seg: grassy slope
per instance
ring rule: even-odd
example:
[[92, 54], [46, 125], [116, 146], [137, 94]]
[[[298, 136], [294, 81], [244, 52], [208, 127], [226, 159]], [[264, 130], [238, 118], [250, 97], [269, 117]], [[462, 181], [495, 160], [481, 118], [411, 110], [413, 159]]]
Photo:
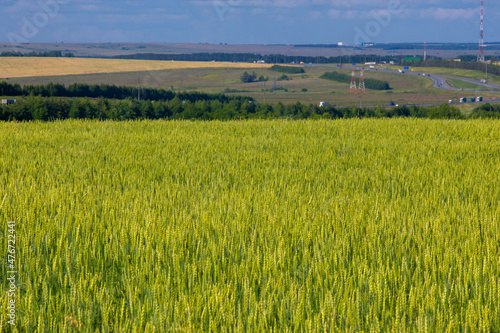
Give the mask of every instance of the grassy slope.
[[453, 87], [457, 88], [468, 89], [473, 89], [479, 91], [495, 91], [495, 89], [490, 88], [464, 81], [460, 80], [452, 79], [447, 79], [448, 84]]
[[[485, 71], [481, 71], [460, 69], [447, 68], [433, 67], [412, 67], [413, 71], [422, 73], [426, 73], [440, 75], [445, 75], [455, 77], [460, 77], [477, 80], [478, 81], [485, 79], [486, 74]], [[500, 76], [492, 75], [488, 74], [488, 81], [496, 84], [500, 84]], [[399, 69], [402, 67], [394, 66], [388, 66], [388, 68], [395, 69]]]
[[[292, 103], [299, 101], [305, 103], [317, 103], [321, 101], [327, 101], [336, 105], [386, 105], [391, 101], [400, 104], [442, 103], [459, 97], [456, 92], [450, 92], [436, 89], [432, 87], [431, 80], [421, 77], [384, 73], [376, 71], [365, 71], [365, 77], [388, 81], [393, 90], [389, 91], [378, 91], [368, 90], [366, 94], [349, 94], [349, 85], [318, 78], [326, 71], [339, 71], [349, 75], [351, 70], [322, 67], [306, 67], [306, 74], [287, 75], [293, 80], [289, 81], [278, 81], [276, 86], [289, 91], [279, 90], [274, 93], [270, 91], [263, 93], [264, 88], [271, 91], [273, 84], [273, 78], [280, 77], [280, 73], [264, 68], [256, 68], [254, 64], [169, 62], [133, 61], [137, 67], [127, 67], [127, 72], [112, 73], [110, 68], [101, 68], [107, 72], [87, 75], [64, 75], [45, 77], [32, 77], [9, 79], [9, 82], [18, 82], [22, 84], [36, 84], [54, 82], [69, 84], [76, 82], [94, 84], [107, 83], [121, 85], [137, 85], [140, 81], [142, 86], [191, 91], [196, 90], [208, 92], [223, 92], [227, 89], [238, 91], [236, 94], [251, 96], [260, 102], [276, 103], [280, 101], [286, 103]], [[259, 75], [269, 77], [269, 82], [241, 83], [240, 78], [244, 71], [254, 71]], [[121, 61], [112, 60], [110, 64], [117, 66]], [[168, 69], [160, 70], [160, 66], [175, 66]], [[484, 94], [486, 99], [496, 95]], [[147, 66], [146, 70], [140, 70], [141, 66]], [[307, 88], [307, 92], [302, 92], [303, 88]], [[185, 68], [190, 66], [199, 68]], [[119, 67], [112, 67], [119, 71]], [[228, 68], [233, 66], [241, 68]], [[99, 69], [93, 66], [93, 70]]]

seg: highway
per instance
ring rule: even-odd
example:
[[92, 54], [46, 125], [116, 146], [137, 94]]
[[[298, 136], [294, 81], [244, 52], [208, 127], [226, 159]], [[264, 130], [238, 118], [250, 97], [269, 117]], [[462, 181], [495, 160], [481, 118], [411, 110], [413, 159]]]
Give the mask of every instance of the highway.
[[[438, 89], [456, 91], [470, 92], [481, 93], [491, 93], [495, 91], [485, 91], [470, 89], [465, 89], [461, 90], [457, 88], [449, 86], [446, 82], [446, 79], [453, 79], [462, 81], [497, 90], [500, 94], [500, 85], [497, 85], [489, 83], [482, 83], [479, 81], [474, 80], [465, 78], [448, 76], [431, 74], [426, 74], [425, 77], [431, 79], [433, 82], [433, 86]], [[423, 72], [407, 71], [400, 73], [399, 71], [387, 69], [366, 69], [369, 71], [377, 71], [390, 73], [404, 75], [423, 76]]]
[[[478, 94], [495, 93], [500, 93], [500, 85], [488, 83], [481, 83], [480, 81], [459, 77], [446, 76], [442, 75], [437, 75], [426, 73], [425, 77], [433, 81], [433, 87], [438, 89], [452, 91], [467, 93], [473, 93], [476, 98]], [[498, 91], [487, 91], [468, 89], [459, 89], [448, 85], [446, 81], [448, 79], [453, 79], [462, 81], [497, 90]], [[404, 71], [404, 73], [400, 73], [399, 71], [385, 68], [374, 68], [376, 69], [365, 68], [365, 71], [375, 71], [401, 75], [410, 75], [423, 77], [423, 71], [418, 72], [414, 71]], [[485, 100], [481, 102], [474, 102], [475, 104], [494, 103], [500, 103], [500, 97], [496, 99]], [[336, 65], [309, 64], [308, 67], [317, 67], [338, 68]], [[429, 106], [438, 106], [444, 103], [438, 104], [404, 104], [406, 105]], [[365, 105], [362, 107], [377, 107], [372, 105]], [[358, 66], [355, 70], [359, 70], [362, 68]], [[463, 97], [474, 97], [472, 96], [467, 96], [465, 93]], [[391, 105], [385, 105], [385, 107], [391, 107]], [[451, 103], [454, 104], [464, 104], [462, 103]]]

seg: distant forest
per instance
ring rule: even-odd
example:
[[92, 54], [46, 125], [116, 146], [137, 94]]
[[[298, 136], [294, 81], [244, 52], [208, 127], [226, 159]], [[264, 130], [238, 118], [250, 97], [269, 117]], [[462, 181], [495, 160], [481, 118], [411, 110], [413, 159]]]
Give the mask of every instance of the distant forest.
[[111, 57], [115, 59], [129, 59], [152, 60], [177, 61], [203, 61], [232, 62], [255, 62], [263, 59], [267, 63], [287, 64], [292, 63], [298, 64], [301, 62], [306, 63], [357, 63], [374, 62], [387, 61], [385, 62], [395, 61], [399, 62], [404, 57], [398, 56], [359, 55], [349, 55], [334, 57], [325, 57], [321, 56], [317, 57], [305, 56], [290, 56], [279, 54], [266, 55], [249, 53], [203, 53], [181, 54], [166, 54], [144, 53], [143, 54], [123, 55]]
[[[485, 63], [473, 61], [469, 62], [460, 62], [441, 60], [428, 60], [426, 61], [404, 61], [403, 65], [407, 66], [422, 67], [437, 67], [452, 68], [483, 71], [487, 70]], [[496, 75], [500, 75], [500, 66], [496, 65], [488, 64], [487, 67], [488, 74]]]
[[273, 65], [273, 66], [268, 69], [271, 70], [284, 73], [293, 74], [300, 74], [305, 73], [305, 71], [302, 67], [288, 66]]
[[[224, 120], [255, 119], [315, 119], [324, 118], [328, 119], [351, 118], [381, 118], [404, 117], [439, 119], [466, 119], [457, 107], [445, 104], [438, 107], [402, 106], [391, 108], [380, 107], [375, 108], [343, 107], [330, 106], [320, 107], [316, 104], [305, 105], [298, 102], [294, 104], [286, 105], [279, 103], [273, 105], [264, 103], [259, 105], [251, 97], [229, 96], [222, 94], [188, 93], [176, 93], [162, 89], [151, 89], [143, 91], [146, 97], [140, 101], [131, 97], [138, 92], [135, 88], [100, 85], [73, 84], [67, 88], [58, 84], [19, 87], [21, 86], [0, 82], [0, 95], [9, 96], [21, 96], [16, 103], [0, 106], [0, 121], [30, 121], [34, 120], [49, 121], [61, 119], [94, 119], [107, 120], [161, 119]], [[500, 118], [500, 105], [483, 104], [470, 113], [469, 118]]]
[[[337, 63], [351, 64], [352, 63], [363, 64], [366, 62], [375, 62], [379, 63], [384, 61], [388, 63], [392, 61], [399, 64], [403, 64], [403, 59], [409, 57], [414, 57], [410, 55], [393, 55], [389, 56], [371, 55], [348, 55], [333, 57], [326, 57], [320, 56], [316, 57], [306, 56], [290, 56], [279, 54], [266, 55], [247, 53], [202, 53], [180, 54], [166, 54], [145, 53], [137, 54], [115, 56], [111, 58], [118, 59], [157, 60], [170, 61], [196, 61], [239, 62], [255, 62], [263, 59], [266, 63], [285, 64], [293, 63], [296, 64], [303, 63], [307, 64], [312, 63], [316, 64]], [[476, 63], [477, 56], [463, 55], [457, 58], [464, 62], [469, 62]], [[445, 60], [441, 58], [433, 57], [426, 62], [433, 60], [450, 63], [450, 60]], [[486, 60], [495, 59], [493, 56], [487, 56]]]
[[[408, 50], [412, 49], [417, 50], [424, 50], [424, 43], [390, 43], [384, 44], [379, 43], [372, 45], [368, 46], [368, 48], [372, 48], [388, 50]], [[438, 48], [441, 50], [478, 50], [478, 43], [427, 43], [427, 49], [433, 49]], [[500, 43], [486, 43], [488, 50], [500, 50]]]
[[[411, 55], [398, 55], [382, 56], [374, 54], [368, 55], [345, 55], [332, 57], [316, 56], [291, 56], [279, 54], [274, 54], [266, 55], [250, 53], [197, 53], [175, 54], [141, 53], [128, 55], [121, 55], [109, 57], [113, 59], [157, 60], [166, 61], [199, 61], [208, 62], [212, 61], [223, 62], [246, 62], [251, 63], [263, 60], [267, 63], [284, 64], [288, 64], [292, 63], [297, 64], [303, 63], [307, 64], [312, 63], [316, 64], [337, 63], [349, 64], [353, 63], [362, 64], [366, 62], [393, 62], [403, 64], [403, 58], [414, 57]], [[74, 53], [59, 51], [53, 51], [27, 52], [27, 53], [8, 51], [1, 52], [0, 57], [75, 57]], [[456, 58], [464, 62], [469, 62], [476, 63], [477, 56], [466, 55], [462, 55]], [[396, 49], [399, 47], [403, 48], [407, 48], [406, 44], [388, 44], [388, 47]], [[429, 61], [433, 60], [448, 61], [437, 57], [431, 57]], [[486, 60], [495, 60], [495, 56], [486, 56]], [[316, 47], [327, 47], [324, 45], [320, 45]], [[377, 44], [379, 48], [385, 46]], [[295, 47], [307, 47], [305, 45]], [[100, 58], [110, 58], [108, 57], [97, 57]], [[500, 45], [497, 45], [499, 50]]]
[[183, 120], [232, 120], [255, 119], [288, 119], [292, 120], [309, 119], [371, 118], [389, 118], [402, 117], [440, 119], [465, 119], [488, 118], [500, 119], [500, 109], [499, 105], [484, 104], [479, 106], [466, 118], [458, 108], [445, 104], [434, 107], [410, 106], [400, 106], [391, 108], [379, 107], [374, 108], [346, 107], [307, 105], [299, 103], [285, 105], [280, 102], [276, 104], [257, 104], [252, 101], [234, 100], [223, 102], [216, 99], [210, 100], [200, 100], [193, 102], [182, 100], [177, 96], [171, 100], [165, 101], [136, 100], [130, 98], [123, 100], [76, 98], [71, 99], [35, 96], [24, 97], [14, 104], [0, 106], [0, 121], [49, 121], [69, 119], [92, 119], [121, 121], [125, 120], [148, 119]]
[[106, 84], [96, 85], [83, 84], [79, 83], [72, 84], [67, 87], [59, 83], [51, 83], [44, 85], [25, 85], [21, 87], [19, 84], [11, 84], [1, 80], [0, 85], [0, 96], [29, 96], [56, 97], [80, 97], [95, 98], [118, 99], [136, 98], [140, 94], [141, 98], [153, 101], [167, 100], [171, 100], [176, 97], [185, 101], [195, 102], [200, 100], [205, 101], [217, 100], [224, 103], [233, 100], [249, 101], [254, 100], [248, 97], [236, 96], [229, 96], [222, 94], [210, 94], [199, 92], [174, 92], [170, 90], [151, 88], [142, 88], [139, 93], [138, 88], [129, 86], [119, 86]]
[[61, 51], [49, 51], [41, 52], [43, 51], [37, 52], [34, 51], [26, 53], [19, 52], [5, 51], [1, 53], [0, 52], [0, 57], [74, 57], [74, 53], [64, 53]]
[[[365, 46], [365, 48], [375, 49], [392, 50], [424, 50], [424, 43], [376, 43], [376, 44]], [[429, 49], [434, 48], [438, 48], [441, 50], [478, 50], [478, 43], [427, 43], [427, 46]], [[294, 45], [294, 47], [299, 48], [350, 48], [347, 46], [340, 46], [337, 44], [301, 44], [297, 45]], [[490, 50], [500, 50], [500, 43], [496, 42], [492, 43], [487, 43], [487, 48]]]

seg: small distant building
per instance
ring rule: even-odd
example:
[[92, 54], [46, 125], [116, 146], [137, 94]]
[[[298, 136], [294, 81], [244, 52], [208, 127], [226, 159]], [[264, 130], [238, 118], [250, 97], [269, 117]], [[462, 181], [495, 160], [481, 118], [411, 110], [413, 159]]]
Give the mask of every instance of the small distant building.
[[325, 101], [321, 101], [319, 104], [319, 107], [324, 107], [329, 106], [330, 103]]
[[262, 64], [266, 63], [265, 60], [258, 60], [257, 62], [258, 64]]
[[8, 105], [16, 103], [16, 100], [14, 99], [2, 99], [2, 105]]
[[373, 66], [377, 64], [376, 62], [365, 62], [365, 65], [368, 66], [373, 65]]
[[338, 42], [338, 46], [344, 46], [344, 43], [342, 42]]

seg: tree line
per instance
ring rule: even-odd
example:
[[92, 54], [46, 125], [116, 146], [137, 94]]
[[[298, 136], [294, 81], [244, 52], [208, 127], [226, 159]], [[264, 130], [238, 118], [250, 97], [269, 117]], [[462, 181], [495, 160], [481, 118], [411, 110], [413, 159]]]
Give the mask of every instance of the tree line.
[[[306, 105], [299, 102], [293, 104], [285, 105], [280, 102], [276, 104], [258, 104], [250, 100], [238, 99], [218, 100], [220, 99], [190, 101], [181, 99], [177, 96], [170, 100], [162, 100], [158, 101], [146, 100], [139, 101], [131, 98], [123, 100], [116, 100], [101, 98], [92, 100], [87, 98], [65, 98], [34, 96], [30, 96], [19, 99], [16, 104], [0, 106], [0, 121], [31, 121], [35, 120], [48, 121], [63, 119], [94, 119], [107, 120], [162, 119], [173, 120], [177, 119], [210, 120], [269, 119], [316, 119], [323, 118], [328, 119], [351, 118], [382, 118], [405, 117], [439, 119], [466, 119], [459, 109], [453, 106], [445, 104], [438, 107], [402, 106], [391, 108], [380, 107], [372, 108], [327, 106], [323, 107], [313, 104]], [[475, 109], [468, 118], [500, 118], [500, 109], [499, 105], [484, 104]]]
[[43, 85], [27, 85], [11, 84], [1, 80], [0, 85], [0, 96], [28, 96], [32, 95], [46, 97], [80, 97], [95, 98], [118, 99], [125, 99], [140, 96], [141, 99], [148, 99], [153, 101], [164, 100], [170, 100], [176, 97], [182, 100], [193, 102], [200, 100], [206, 101], [217, 100], [223, 102], [227, 102], [231, 100], [243, 100], [248, 101], [253, 99], [248, 97], [236, 96], [228, 96], [224, 94], [211, 94], [200, 92], [175, 92], [170, 90], [153, 88], [141, 88], [139, 93], [139, 88], [130, 86], [119, 86], [107, 84], [93, 85], [79, 83], [75, 83], [68, 86], [58, 83], [51, 83]]
[[258, 77], [256, 73], [253, 70], [252, 74], [249, 74], [249, 73], [245, 71], [240, 78], [241, 82], [245, 83], [260, 82], [268, 81], [269, 79], [269, 77], [265, 77], [262, 75], [261, 75]]
[[381, 56], [373, 54], [371, 55], [348, 55], [331, 57], [317, 56], [319, 57], [307, 56], [292, 56], [280, 54], [271, 54], [267, 55], [248, 53], [202, 53], [180, 54], [168, 54], [140, 53], [142, 54], [122, 55], [111, 57], [115, 59], [127, 59], [150, 60], [177, 61], [200, 61], [207, 62], [211, 61], [226, 62], [255, 62], [263, 59], [267, 63], [285, 64], [302, 62], [307, 63], [358, 63], [386, 61], [386, 62], [395, 61], [399, 62], [405, 56]]
[[0, 53], [0, 57], [74, 57], [74, 53], [68, 53], [70, 52], [64, 53], [61, 51], [43, 51], [37, 52], [33, 51], [25, 53], [19, 52], [9, 51], [5, 51]]
[[500, 119], [500, 104], [495, 104], [485, 103], [487, 104], [482, 104], [474, 109], [472, 113], [471, 113], [469, 117], [473, 119], [478, 119], [476, 118], [485, 119], [491, 118], [496, 119]]
[[[462, 55], [456, 58], [461, 60], [461, 62], [476, 62], [477, 60], [477, 55]], [[494, 62], [498, 61], [496, 57], [491, 55], [489, 56], [485, 55], [485, 60]]]
[[269, 70], [290, 74], [300, 74], [305, 73], [305, 72], [304, 68], [300, 67], [286, 66], [274, 65], [269, 68]]
[[[388, 63], [392, 61], [399, 64], [413, 65], [413, 62], [403, 62], [404, 58], [412, 57], [415, 55], [387, 55], [383, 56], [374, 54], [365, 55], [345, 54], [347, 55], [326, 57], [322, 56], [292, 56], [280, 54], [271, 54], [267, 55], [248, 53], [203, 53], [181, 54], [170, 54], [142, 53], [141, 54], [123, 55], [111, 57], [117, 59], [159, 60], [168, 61], [200, 61], [207, 62], [211, 61], [226, 62], [255, 62], [263, 59], [266, 63], [283, 64], [288, 64], [293, 63], [298, 64], [301, 62], [305, 63], [326, 64], [350, 64], [354, 63], [359, 64], [363, 64], [367, 62]], [[462, 55], [458, 57], [462, 63], [476, 63], [477, 56]], [[432, 61], [447, 63], [453, 62], [434, 56], [429, 56], [429, 59], [424, 63], [426, 64]], [[495, 60], [494, 56], [486, 56], [487, 60], [491, 59]], [[398, 46], [392, 45], [391, 48], [398, 48]], [[421, 46], [422, 50], [423, 53], [423, 46]]]
[[[177, 61], [201, 61], [205, 62], [209, 61], [230, 62], [255, 62], [259, 60], [263, 60], [269, 63], [298, 63], [302, 62], [307, 63], [353, 63], [362, 64], [366, 62], [388, 62], [393, 61], [399, 63], [404, 63], [403, 59], [411, 56], [407, 55], [395, 55], [383, 56], [374, 54], [366, 55], [354, 55], [348, 54], [340, 56], [330, 57], [319, 56], [315, 57], [311, 56], [290, 56], [279, 54], [274, 54], [266, 55], [250, 53], [201, 53], [173, 54], [141, 53], [139, 54], [121, 55], [110, 57], [116, 59], [129, 59], [152, 60]], [[5, 51], [0, 53], [0, 57], [75, 57], [74, 53], [56, 50], [50, 51], [33, 51], [24, 53], [19, 51]], [[374, 47], [390, 50], [399, 49], [423, 49], [423, 45], [395, 44], [384, 45], [378, 44]], [[472, 55], [462, 55], [456, 58], [464, 62], [476, 62], [478, 56]], [[294, 47], [338, 47], [335, 45], [297, 45]], [[442, 61], [448, 61], [438, 57], [430, 56], [431, 60]], [[495, 56], [485, 56], [486, 60], [496, 61]], [[500, 49], [500, 45], [495, 45], [496, 49]], [[440, 49], [446, 49], [446, 46], [440, 46]], [[455, 48], [448, 46], [448, 49], [454, 50]], [[474, 47], [477, 48], [476, 43]]]
[[[348, 84], [351, 82], [351, 76], [342, 73], [332, 72], [325, 72], [320, 78]], [[365, 86], [367, 89], [380, 90], [390, 90], [391, 88], [388, 82], [370, 78], [365, 78]]]
[[[447, 60], [429, 60], [425, 61], [409, 61], [401, 63], [405, 66], [422, 67], [438, 67], [451, 68], [472, 70], [485, 71], [486, 69], [486, 64], [481, 62], [474, 61], [468, 62], [463, 61], [459, 62]], [[488, 64], [488, 74], [496, 75], [500, 75], [500, 66], [492, 64]]]

